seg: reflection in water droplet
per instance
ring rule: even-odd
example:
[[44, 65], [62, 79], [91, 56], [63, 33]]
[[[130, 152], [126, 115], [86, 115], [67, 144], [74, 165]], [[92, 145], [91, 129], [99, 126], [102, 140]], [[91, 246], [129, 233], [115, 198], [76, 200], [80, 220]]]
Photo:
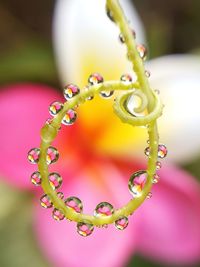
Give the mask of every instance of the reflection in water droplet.
[[88, 79], [88, 83], [91, 85], [96, 85], [102, 83], [103, 83], [104, 80], [102, 76], [98, 73], [94, 73], [90, 75]]
[[83, 207], [82, 203], [80, 199], [76, 197], [70, 197], [65, 200], [65, 205], [73, 210], [78, 213], [81, 213], [83, 209]]
[[51, 186], [53, 189], [54, 190], [59, 188], [62, 184], [62, 178], [58, 173], [54, 172], [53, 172], [49, 174], [48, 179], [49, 177], [49, 182]]
[[62, 109], [63, 108], [63, 104], [57, 101], [53, 102], [49, 107], [49, 111], [50, 115], [54, 116], [58, 114]]
[[138, 171], [131, 175], [128, 185], [130, 193], [132, 194], [134, 198], [140, 197], [142, 194], [142, 192], [147, 180], [147, 175], [146, 171], [142, 170], [140, 171]]
[[99, 203], [95, 209], [94, 214], [94, 215], [99, 217], [104, 216], [109, 216], [113, 214], [114, 213], [114, 209], [112, 205], [110, 203], [106, 202], [103, 202]]
[[115, 91], [101, 91], [100, 94], [100, 96], [104, 98], [108, 98], [112, 96], [114, 92]]
[[39, 162], [40, 150], [39, 148], [31, 148], [33, 149], [29, 150], [28, 155], [28, 161], [33, 164], [37, 164]]
[[41, 206], [44, 208], [51, 208], [53, 205], [50, 198], [46, 193], [45, 195], [43, 195], [40, 199]]
[[52, 217], [57, 221], [60, 221], [64, 219], [65, 217], [65, 215], [59, 210], [55, 208], [52, 213]]
[[117, 220], [115, 222], [115, 227], [120, 230], [124, 230], [128, 225], [129, 222], [127, 217], [123, 216], [121, 217]]
[[141, 44], [138, 44], [137, 46], [137, 50], [141, 58], [141, 59], [145, 60], [147, 55], [147, 50], [145, 46]]
[[81, 222], [77, 223], [77, 231], [80, 235], [85, 237], [91, 235], [94, 229], [94, 227], [91, 223], [87, 222]]
[[75, 122], [77, 117], [77, 113], [72, 109], [68, 110], [62, 120], [62, 124], [67, 125], [71, 125]]
[[32, 184], [34, 184], [36, 186], [42, 185], [41, 184], [42, 181], [40, 172], [37, 171], [33, 173], [32, 172], [31, 179]]
[[79, 94], [80, 90], [81, 89], [77, 88], [79, 87], [73, 84], [68, 84], [70, 85], [65, 86], [63, 92], [65, 99], [68, 100], [72, 98], [76, 95]]
[[47, 152], [46, 161], [48, 165], [54, 163], [58, 160], [59, 156], [59, 154], [58, 150], [54, 147], [50, 146], [47, 150]]

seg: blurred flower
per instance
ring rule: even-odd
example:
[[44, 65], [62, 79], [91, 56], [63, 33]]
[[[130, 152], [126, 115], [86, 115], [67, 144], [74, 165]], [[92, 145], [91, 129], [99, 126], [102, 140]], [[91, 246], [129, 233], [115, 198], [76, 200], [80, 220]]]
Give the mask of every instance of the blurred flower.
[[[121, 233], [111, 226], [107, 229], [96, 229], [92, 235], [85, 239], [77, 235], [74, 229], [74, 224], [65, 221], [61, 222], [55, 222], [47, 211], [36, 205], [35, 214], [35, 229], [38, 241], [48, 258], [55, 266], [62, 267], [67, 266], [72, 267], [110, 267], [125, 266], [130, 256], [136, 251], [158, 260], [170, 263], [190, 264], [199, 260], [200, 242], [200, 231], [199, 227], [200, 219], [200, 187], [197, 181], [187, 173], [170, 165], [162, 168], [159, 174], [161, 178], [159, 184], [153, 188], [153, 197], [150, 201], [146, 201], [138, 211], [130, 220], [128, 228]], [[60, 152], [61, 156], [59, 162], [50, 169], [60, 172], [65, 181], [62, 190], [66, 196], [75, 195], [81, 198], [84, 203], [84, 212], [92, 213], [96, 204], [103, 200], [110, 202], [117, 208], [127, 202], [130, 198], [127, 187], [127, 180], [134, 171], [144, 167], [140, 160], [143, 156], [141, 144], [147, 137], [145, 130], [141, 128], [135, 129], [128, 125], [123, 125], [112, 113], [111, 103], [98, 98], [80, 107], [77, 121], [74, 125], [62, 130], [54, 144]], [[57, 57], [63, 79], [66, 83], [65, 71], [69, 78], [83, 87], [90, 72], [97, 71], [102, 73], [105, 79], [118, 79], [124, 71], [131, 68], [125, 61], [123, 48], [110, 38], [116, 36], [116, 28], [110, 23], [102, 20], [105, 16], [103, 1], [86, 0], [82, 1], [58, 1], [56, 11], [54, 28]], [[26, 153], [30, 148], [39, 146], [39, 133], [40, 129], [48, 117], [48, 105], [55, 100], [63, 100], [60, 94], [53, 89], [42, 85], [20, 84], [2, 88], [0, 95], [0, 102], [1, 110], [0, 125], [2, 125], [0, 143], [1, 150], [0, 157], [0, 174], [10, 183], [25, 189], [31, 189], [30, 181], [26, 178], [35, 170], [35, 166], [30, 166], [26, 160]], [[140, 24], [136, 20], [134, 24], [138, 33], [143, 32], [137, 30]], [[42, 193], [41, 190], [36, 190], [37, 200]], [[171, 133], [169, 138], [172, 142], [176, 130]], [[125, 10], [129, 9], [129, 1], [125, 2]], [[175, 69], [173, 75], [179, 81], [179, 77]], [[154, 64], [148, 68], [154, 73], [153, 68]], [[129, 12], [128, 17], [133, 16]], [[163, 86], [162, 82], [158, 89]]]
[[[44, 210], [37, 203], [35, 213], [35, 228], [38, 240], [49, 259], [57, 266], [75, 266], [79, 267], [102, 266], [124, 266], [133, 252], [138, 251], [156, 259], [180, 263], [193, 262], [199, 259], [200, 239], [200, 209], [199, 205], [200, 197], [200, 188], [198, 183], [188, 174], [171, 166], [163, 168], [160, 172], [161, 181], [153, 190], [153, 197], [151, 201], [146, 201], [139, 211], [131, 218], [128, 228], [122, 232], [117, 232], [112, 225], [107, 229], [96, 229], [92, 235], [86, 239], [77, 235], [73, 224], [65, 221], [59, 223], [54, 221], [48, 211]], [[84, 117], [80, 116], [75, 124], [60, 132], [55, 144], [61, 154], [59, 162], [52, 168], [63, 176], [65, 183], [62, 190], [66, 196], [75, 195], [81, 198], [84, 202], [84, 211], [91, 213], [99, 202], [103, 200], [110, 202], [117, 208], [127, 202], [130, 197], [128, 192], [127, 183], [128, 178], [134, 171], [144, 167], [136, 161], [124, 157], [103, 155], [95, 151], [92, 146], [99, 134], [99, 130], [106, 132], [106, 128], [116, 122], [106, 118], [106, 124], [101, 124], [99, 128], [93, 128], [93, 138], [90, 134], [93, 123], [88, 124], [89, 116]], [[0, 105], [3, 116], [0, 117], [0, 124], [5, 126], [1, 128], [1, 137], [0, 141], [1, 151], [0, 168], [2, 176], [13, 185], [23, 188], [30, 189], [30, 182], [28, 178], [35, 168], [28, 163], [25, 156], [29, 148], [39, 146], [39, 131], [48, 115], [48, 104], [56, 99], [61, 101], [61, 95], [52, 89], [42, 85], [20, 84], [1, 89]], [[121, 145], [127, 146], [125, 135], [121, 135], [119, 141]], [[41, 190], [37, 190], [37, 199], [42, 195]], [[12, 119], [15, 113], [17, 119]], [[96, 112], [95, 105], [92, 112]]]

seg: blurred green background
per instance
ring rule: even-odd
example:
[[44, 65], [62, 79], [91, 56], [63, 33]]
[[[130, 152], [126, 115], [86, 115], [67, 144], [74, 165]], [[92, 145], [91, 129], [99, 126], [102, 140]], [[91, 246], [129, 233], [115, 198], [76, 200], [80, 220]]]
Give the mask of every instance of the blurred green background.
[[[13, 82], [22, 81], [41, 82], [59, 88], [60, 86], [58, 75], [55, 64], [52, 45], [51, 34], [52, 15], [55, 1], [51, 0], [37, 0], [33, 1], [21, 0], [1, 0], [0, 11], [0, 16], [1, 20], [0, 27], [0, 84], [3, 85]], [[200, 26], [200, 0], [170, 0], [166, 1], [154, 0], [134, 0], [135, 7], [136, 6], [145, 26], [150, 53], [151, 58], [173, 53], [200, 53], [200, 36], [199, 32]], [[46, 267], [51, 265], [43, 257], [38, 248], [32, 232], [32, 214], [31, 209], [32, 203], [32, 199], [30, 195], [23, 192], [19, 192], [1, 183], [0, 186], [0, 267], [23, 267], [28, 265], [30, 267]], [[162, 266], [135, 255], [127, 267], [135, 266], [140, 267], [146, 266], [151, 267]], [[197, 177], [200, 177], [199, 158], [189, 166], [182, 166], [187, 169]]]

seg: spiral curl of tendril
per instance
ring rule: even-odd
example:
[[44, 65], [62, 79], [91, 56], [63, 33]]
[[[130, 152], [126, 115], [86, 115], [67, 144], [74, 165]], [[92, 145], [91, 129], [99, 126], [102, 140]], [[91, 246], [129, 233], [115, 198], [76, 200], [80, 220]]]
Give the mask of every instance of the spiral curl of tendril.
[[[117, 0], [107, 0], [106, 5], [106, 9], [111, 12], [113, 21], [117, 24], [124, 39], [124, 42], [127, 48], [128, 59], [131, 61], [133, 69], [137, 77], [137, 82], [124, 83], [123, 81], [108, 81], [93, 85], [88, 85], [86, 90], [82, 90], [68, 101], [63, 104], [63, 108], [59, 112], [52, 120], [50, 124], [45, 124], [41, 131], [40, 157], [38, 163], [38, 168], [42, 178], [41, 185], [45, 193], [49, 197], [53, 207], [63, 213], [66, 218], [77, 223], [85, 222], [89, 225], [100, 227], [101, 226], [113, 223], [123, 217], [127, 217], [133, 213], [144, 201], [148, 196], [151, 190], [153, 178], [156, 172], [156, 164], [158, 157], [158, 149], [159, 141], [156, 121], [162, 113], [163, 106], [157, 94], [150, 88], [144, 67], [143, 61], [138, 53], [133, 33]], [[68, 110], [73, 109], [86, 101], [90, 97], [105, 91], [122, 91], [122, 94], [117, 97], [114, 102], [113, 107], [115, 113], [123, 122], [131, 124], [133, 126], [143, 126], [147, 127], [149, 138], [149, 144], [150, 156], [148, 157], [147, 174], [147, 179], [141, 195], [140, 197], [131, 199], [129, 202], [119, 209], [115, 209], [111, 215], [107, 216], [96, 216], [80, 213], [78, 213], [66, 206], [64, 200], [58, 197], [57, 193], [51, 186], [48, 178], [49, 174], [48, 167], [46, 160], [47, 150], [57, 135], [63, 118]], [[130, 99], [138, 96], [141, 104], [132, 111], [136, 113], [141, 113], [146, 110], [146, 114], [139, 116], [134, 116], [130, 110], [128, 110], [127, 105]]]

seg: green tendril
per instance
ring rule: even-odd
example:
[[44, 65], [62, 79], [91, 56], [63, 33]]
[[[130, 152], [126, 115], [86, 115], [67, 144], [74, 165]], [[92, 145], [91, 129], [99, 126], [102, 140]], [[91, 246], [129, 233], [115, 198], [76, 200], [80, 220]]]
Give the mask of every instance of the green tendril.
[[[93, 86], [88, 86], [87, 90], [83, 90], [69, 101], [65, 102], [61, 111], [55, 116], [50, 124], [43, 127], [41, 131], [40, 159], [38, 165], [42, 178], [42, 183], [41, 185], [45, 193], [49, 196], [54, 207], [60, 210], [64, 214], [67, 219], [78, 222], [82, 222], [86, 221], [96, 226], [100, 226], [114, 222], [122, 216], [128, 216], [134, 212], [143, 202], [147, 197], [151, 189], [153, 177], [156, 171], [156, 165], [158, 154], [158, 134], [156, 121], [160, 115], [161, 116], [163, 107], [158, 96], [150, 87], [146, 76], [143, 62], [138, 53], [135, 41], [133, 37], [132, 32], [121, 8], [117, 0], [107, 0], [106, 8], [112, 12], [113, 19], [117, 24], [124, 38], [127, 49], [128, 58], [132, 62], [133, 70], [137, 76], [137, 82], [127, 84], [117, 81], [109, 81]], [[98, 217], [81, 213], [78, 213], [66, 206], [63, 200], [58, 198], [56, 191], [54, 191], [50, 185], [48, 178], [49, 173], [46, 161], [47, 150], [57, 135], [63, 118], [67, 111], [74, 108], [79, 105], [84, 103], [88, 97], [93, 96], [103, 91], [118, 91], [116, 90], [126, 92], [116, 98], [113, 107], [116, 114], [123, 122], [131, 124], [133, 126], [145, 126], [148, 128], [150, 155], [148, 159], [147, 176], [147, 181], [140, 197], [132, 199], [124, 206], [122, 208], [116, 209], [112, 215], [103, 217]], [[140, 113], [146, 112], [147, 114], [135, 117], [127, 107], [128, 102], [135, 97], [139, 97], [141, 104], [137, 107], [134, 108], [133, 112]]]

